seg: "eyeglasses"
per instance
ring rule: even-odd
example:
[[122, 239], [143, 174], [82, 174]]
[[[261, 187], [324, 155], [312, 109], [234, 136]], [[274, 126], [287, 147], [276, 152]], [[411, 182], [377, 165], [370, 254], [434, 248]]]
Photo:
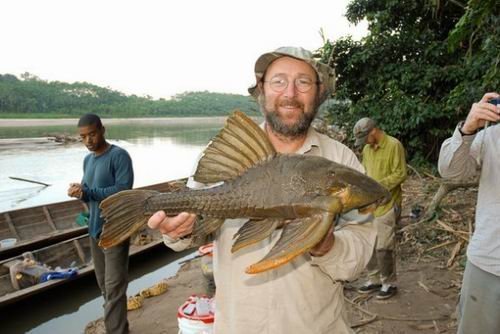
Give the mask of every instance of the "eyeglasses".
[[[288, 79], [280, 76], [276, 76], [268, 80], [263, 80], [263, 82], [268, 83], [272, 90], [278, 93], [282, 92], [288, 87], [289, 83]], [[295, 86], [299, 92], [304, 93], [308, 92], [315, 84], [319, 84], [319, 81], [313, 81], [312, 79], [305, 77], [295, 78], [294, 82]]]

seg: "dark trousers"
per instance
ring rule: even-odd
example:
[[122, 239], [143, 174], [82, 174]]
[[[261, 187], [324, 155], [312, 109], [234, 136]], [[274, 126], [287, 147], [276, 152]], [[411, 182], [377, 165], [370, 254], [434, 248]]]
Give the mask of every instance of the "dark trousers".
[[104, 322], [107, 334], [121, 334], [128, 333], [127, 306], [127, 299], [126, 292], [128, 284], [128, 275], [129, 251], [130, 241], [128, 240], [117, 246], [104, 250], [98, 246], [97, 242], [94, 238], [90, 237], [91, 251], [95, 269], [95, 274], [98, 285], [104, 298]]

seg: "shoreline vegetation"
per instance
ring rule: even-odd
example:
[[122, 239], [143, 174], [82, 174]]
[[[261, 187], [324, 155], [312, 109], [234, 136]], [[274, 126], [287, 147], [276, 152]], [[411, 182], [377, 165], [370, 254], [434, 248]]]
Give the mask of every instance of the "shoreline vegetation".
[[0, 118], [78, 118], [82, 115], [90, 112], [95, 113], [103, 118], [174, 117], [203, 117], [228, 115], [233, 109], [239, 109], [251, 115], [259, 115], [258, 106], [254, 98], [248, 95], [202, 91], [181, 93], [171, 97], [155, 99], [150, 96], [127, 95], [121, 92], [84, 82], [69, 83], [54, 81], [46, 81], [30, 73], [25, 73], [19, 78], [11, 74], [0, 74]]
[[[166, 123], [179, 125], [186, 124], [198, 124], [201, 120], [205, 124], [222, 124], [227, 117], [228, 116], [190, 116], [186, 117], [157, 117], [121, 118], [102, 118], [103, 124], [107, 125], [124, 124], [132, 122], [139, 122], [143, 124], [147, 124], [152, 123], [157, 124]], [[42, 126], [76, 125], [78, 121], [78, 118], [54, 118], [50, 119], [44, 118], [0, 118], [0, 128], [5, 127], [19, 127]]]

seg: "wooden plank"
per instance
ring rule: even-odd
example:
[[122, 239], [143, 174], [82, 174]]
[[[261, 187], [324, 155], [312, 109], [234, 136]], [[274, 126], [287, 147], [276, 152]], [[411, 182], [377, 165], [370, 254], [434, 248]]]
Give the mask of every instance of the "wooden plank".
[[52, 229], [52, 230], [56, 231], [57, 229], [57, 228], [54, 223], [51, 216], [49, 211], [47, 207], [45, 206], [43, 206], [43, 211], [47, 220], [48, 223]]
[[50, 186], [51, 185], [43, 182], [32, 180], [27, 179], [18, 177], [9, 176], [10, 179], [22, 181], [32, 183], [43, 185], [47, 187], [48, 186]]
[[20, 239], [19, 235], [12, 222], [10, 215], [9, 215], [7, 211], [4, 215], [10, 231], [18, 240], [19, 242], [20, 240]]
[[[58, 242], [59, 243], [48, 245], [47, 246], [31, 251], [35, 254], [53, 248], [57, 246], [60, 246], [64, 244], [72, 243], [73, 240], [83, 239], [88, 237], [88, 234], [84, 234], [86, 235], [80, 235], [76, 237]], [[0, 261], [0, 265], [13, 259], [14, 258], [8, 258], [10, 259], [5, 259]], [[23, 256], [19, 255], [15, 257], [21, 257]]]
[[77, 251], [79, 257], [83, 264], [84, 262], [85, 264], [85, 255], [83, 249], [78, 240], [73, 240], [73, 243]]
[[55, 231], [50, 235], [39, 236], [35, 238], [28, 240], [23, 240], [20, 242], [16, 243], [16, 245], [10, 248], [0, 249], [0, 261], [9, 258], [19, 255], [23, 252], [28, 251], [32, 251], [39, 248], [48, 246], [64, 240], [84, 235], [88, 229], [85, 227], [79, 227], [71, 229], [58, 233]]

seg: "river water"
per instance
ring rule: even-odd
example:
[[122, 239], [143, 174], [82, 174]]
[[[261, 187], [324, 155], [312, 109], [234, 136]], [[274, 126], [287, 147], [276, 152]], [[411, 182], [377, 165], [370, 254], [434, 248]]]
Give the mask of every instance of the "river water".
[[[57, 145], [48, 141], [44, 143], [34, 143], [26, 138], [34, 138], [57, 134], [76, 135], [77, 131], [75, 124], [52, 126], [7, 127], [1, 125], [4, 121], [0, 120], [0, 212], [71, 199], [65, 194], [69, 183], [81, 181], [83, 173], [83, 159], [89, 151], [80, 143]], [[197, 158], [207, 143], [223, 125], [223, 119], [218, 118], [210, 119], [174, 119], [150, 121], [146, 120], [123, 120], [119, 124], [105, 125], [107, 140], [126, 149], [132, 157], [135, 176], [134, 186], [138, 187], [184, 177], [189, 175]], [[10, 177], [21, 178], [51, 184], [48, 187], [12, 179]], [[13, 138], [22, 138], [26, 141], [17, 141]]]
[[[82, 176], [82, 162], [88, 151], [81, 143], [68, 144], [36, 143], [32, 140], [13, 140], [23, 138], [34, 138], [58, 134], [77, 135], [76, 120], [67, 121], [68, 125], [12, 126], [4, 120], [0, 120], [0, 213], [20, 208], [67, 200], [66, 192], [69, 182], [79, 182]], [[110, 142], [126, 149], [132, 157], [135, 176], [134, 186], [137, 187], [189, 176], [193, 166], [204, 147], [223, 125], [223, 119], [204, 119], [128, 120], [117, 122], [103, 122], [106, 128], [106, 137]], [[0, 333], [82, 333], [87, 323], [102, 316], [102, 301], [93, 274], [85, 278], [70, 283], [16, 304], [0, 309]], [[178, 269], [178, 262], [193, 256], [192, 252], [176, 253], [170, 252], [165, 248], [160, 247], [145, 255], [131, 260], [130, 271], [130, 281], [127, 294], [131, 296], [163, 279], [174, 275]], [[9, 177], [15, 177], [47, 183], [47, 187], [31, 183], [15, 180]]]

